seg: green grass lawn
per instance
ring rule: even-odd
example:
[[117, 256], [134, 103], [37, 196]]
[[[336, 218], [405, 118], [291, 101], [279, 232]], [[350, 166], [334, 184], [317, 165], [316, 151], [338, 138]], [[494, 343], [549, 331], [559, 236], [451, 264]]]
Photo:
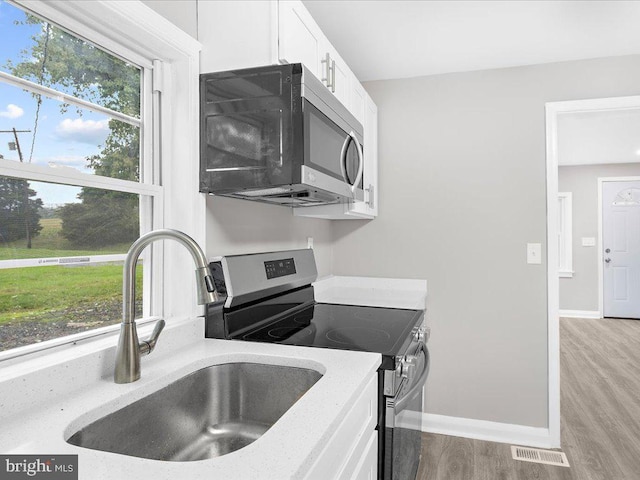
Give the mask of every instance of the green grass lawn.
[[[121, 301], [122, 289], [122, 265], [110, 265], [92, 266], [56, 266], [0, 269], [0, 325], [33, 318], [49, 310], [84, 307], [90, 308], [94, 303], [106, 301]], [[136, 275], [137, 297], [141, 299], [142, 287], [142, 266], [138, 265]]]
[[[37, 319], [42, 313], [52, 310], [62, 310], [66, 308], [89, 308], [97, 302], [112, 301], [121, 301], [122, 289], [122, 264], [105, 264], [101, 265], [52, 266], [0, 269], [0, 325], [12, 322]], [[122, 244], [103, 249], [89, 250], [73, 249], [61, 235], [61, 219], [40, 219], [42, 230], [32, 241], [32, 249], [26, 248], [26, 239], [0, 244], [0, 260], [31, 258], [82, 256], [117, 253], [126, 253], [130, 245]], [[138, 265], [136, 282], [137, 286], [137, 297], [141, 299], [142, 287], [142, 267]]]

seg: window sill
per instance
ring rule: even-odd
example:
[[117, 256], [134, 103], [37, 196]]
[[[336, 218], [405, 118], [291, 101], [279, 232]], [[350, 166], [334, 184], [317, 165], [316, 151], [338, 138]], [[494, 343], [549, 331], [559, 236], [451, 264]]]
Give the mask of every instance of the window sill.
[[[16, 361], [21, 361], [23, 357], [34, 358], [45, 353], [51, 353], [80, 344], [85, 344], [89, 341], [97, 341], [110, 336], [116, 337], [120, 329], [121, 322], [93, 330], [83, 332], [28, 345], [0, 352], [0, 363], [3, 367], [6, 361], [17, 359]], [[158, 320], [160, 317], [151, 317], [137, 320], [135, 320], [142, 333], [147, 331], [140, 328]]]

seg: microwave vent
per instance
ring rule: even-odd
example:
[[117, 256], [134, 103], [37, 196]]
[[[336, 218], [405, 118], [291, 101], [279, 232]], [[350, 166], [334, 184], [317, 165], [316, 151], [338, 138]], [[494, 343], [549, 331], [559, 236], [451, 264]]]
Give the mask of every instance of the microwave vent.
[[246, 191], [242, 192], [242, 196], [249, 197], [258, 197], [265, 196], [280, 195], [287, 194], [293, 191], [293, 188], [277, 187], [272, 188], [256, 190]]

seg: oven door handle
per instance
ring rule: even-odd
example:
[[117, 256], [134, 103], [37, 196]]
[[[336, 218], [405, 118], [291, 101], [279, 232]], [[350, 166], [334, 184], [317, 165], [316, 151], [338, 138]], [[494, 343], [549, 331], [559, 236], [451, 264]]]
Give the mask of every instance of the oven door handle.
[[[353, 196], [355, 196], [355, 192], [363, 176], [364, 161], [362, 148], [357, 139], [355, 132], [351, 131], [346, 137], [341, 151], [340, 162], [341, 172], [346, 183], [349, 184]], [[347, 171], [347, 155], [349, 144], [354, 141], [359, 163], [355, 180], [351, 184]]]
[[404, 396], [395, 402], [394, 407], [396, 411], [402, 411], [407, 405], [419, 392], [423, 388], [430, 370], [430, 357], [427, 346], [424, 342], [419, 342], [416, 353], [414, 355], [416, 358], [421, 352], [424, 356], [424, 367], [418, 378], [417, 378], [412, 386], [406, 393]]

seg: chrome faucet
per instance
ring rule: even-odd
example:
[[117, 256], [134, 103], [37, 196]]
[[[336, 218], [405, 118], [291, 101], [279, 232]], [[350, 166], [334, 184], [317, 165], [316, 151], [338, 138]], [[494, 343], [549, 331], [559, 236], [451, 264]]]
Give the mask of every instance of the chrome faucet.
[[132, 244], [126, 256], [123, 272], [123, 306], [121, 330], [117, 348], [114, 377], [115, 383], [132, 383], [140, 378], [140, 357], [151, 353], [165, 324], [164, 319], [157, 322], [150, 338], [142, 342], [138, 341], [135, 319], [135, 273], [137, 260], [145, 247], [156, 240], [167, 239], [172, 239], [177, 241], [189, 250], [197, 267], [196, 272], [198, 303], [203, 304], [217, 301], [218, 297], [208, 263], [202, 250], [192, 238], [180, 231], [168, 229], [163, 229], [150, 232], [142, 236]]

